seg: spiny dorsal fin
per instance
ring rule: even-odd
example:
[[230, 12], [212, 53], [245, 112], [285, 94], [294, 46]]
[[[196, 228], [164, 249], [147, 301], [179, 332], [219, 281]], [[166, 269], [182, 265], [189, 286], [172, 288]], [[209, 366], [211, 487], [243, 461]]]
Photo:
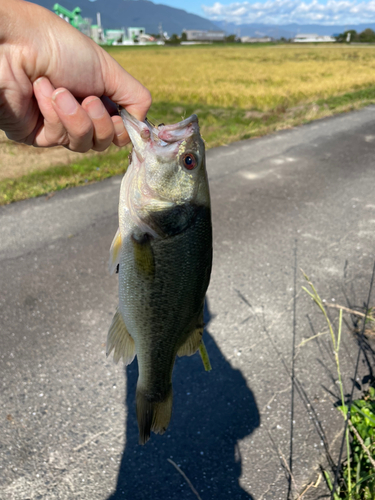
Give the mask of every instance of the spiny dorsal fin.
[[126, 327], [120, 312], [117, 308], [108, 333], [106, 351], [107, 357], [114, 348], [114, 361], [117, 365], [122, 356], [125, 365], [129, 365], [133, 360], [135, 356], [135, 346], [133, 338], [130, 335]]
[[111, 275], [115, 272], [120, 260], [120, 253], [122, 245], [122, 241], [120, 231], [120, 229], [118, 229], [110, 247], [110, 257], [108, 267], [109, 265], [109, 271]]

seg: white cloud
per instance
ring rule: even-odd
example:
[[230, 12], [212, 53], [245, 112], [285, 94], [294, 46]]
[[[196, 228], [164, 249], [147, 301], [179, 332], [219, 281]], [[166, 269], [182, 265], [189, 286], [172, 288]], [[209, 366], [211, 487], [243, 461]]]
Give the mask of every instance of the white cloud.
[[224, 5], [219, 2], [215, 2], [212, 6], [201, 5], [206, 17], [213, 21], [223, 20], [237, 24], [261, 23], [268, 24], [287, 24], [291, 23], [306, 24], [348, 24], [352, 25], [370, 22], [375, 22], [375, 0], [364, 1], [358, 0], [329, 0], [325, 3], [321, 3], [317, 0], [313, 0], [309, 2], [294, 0], [267, 0], [263, 3], [259, 2], [251, 3], [247, 1], [241, 2], [235, 2], [228, 5]]

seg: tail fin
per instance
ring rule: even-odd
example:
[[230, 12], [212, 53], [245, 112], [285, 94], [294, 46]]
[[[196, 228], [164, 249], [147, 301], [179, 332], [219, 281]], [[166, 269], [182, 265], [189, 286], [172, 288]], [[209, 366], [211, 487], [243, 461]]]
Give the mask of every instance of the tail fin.
[[137, 386], [136, 397], [136, 406], [139, 431], [139, 443], [143, 445], [149, 440], [151, 431], [157, 434], [163, 434], [166, 430], [169, 424], [171, 418], [173, 398], [172, 387], [171, 385], [170, 388], [165, 397], [162, 401], [156, 401], [150, 402], [142, 389]]

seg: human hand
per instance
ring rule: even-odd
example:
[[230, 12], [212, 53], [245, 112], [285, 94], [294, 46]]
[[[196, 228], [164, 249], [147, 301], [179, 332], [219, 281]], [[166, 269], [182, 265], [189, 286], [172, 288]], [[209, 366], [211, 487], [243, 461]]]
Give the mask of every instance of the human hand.
[[144, 119], [151, 103], [150, 92], [127, 72], [97, 44], [50, 11], [22, 0], [1, 0], [0, 9], [0, 129], [4, 130], [9, 139], [39, 147], [62, 145], [73, 151], [85, 152], [91, 149], [102, 151], [113, 142], [121, 147], [130, 141], [120, 116], [110, 116], [119, 104], [140, 120]]

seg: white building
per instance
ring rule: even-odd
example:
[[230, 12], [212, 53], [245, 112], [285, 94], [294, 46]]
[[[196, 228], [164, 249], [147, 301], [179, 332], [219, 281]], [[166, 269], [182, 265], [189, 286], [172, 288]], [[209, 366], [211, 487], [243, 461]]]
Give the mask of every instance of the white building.
[[225, 32], [223, 31], [216, 31], [211, 30], [207, 31], [199, 30], [183, 30], [183, 32], [187, 34], [186, 35], [188, 41], [224, 41], [225, 39]]
[[244, 36], [242, 37], [241, 38], [241, 42], [244, 43], [264, 43], [271, 42], [273, 38], [269, 37], [254, 37]]
[[311, 43], [322, 42], [326, 43], [331, 42], [336, 42], [336, 39], [330, 36], [321, 35], [313, 34], [297, 34], [292, 40], [293, 42], [298, 43]]

